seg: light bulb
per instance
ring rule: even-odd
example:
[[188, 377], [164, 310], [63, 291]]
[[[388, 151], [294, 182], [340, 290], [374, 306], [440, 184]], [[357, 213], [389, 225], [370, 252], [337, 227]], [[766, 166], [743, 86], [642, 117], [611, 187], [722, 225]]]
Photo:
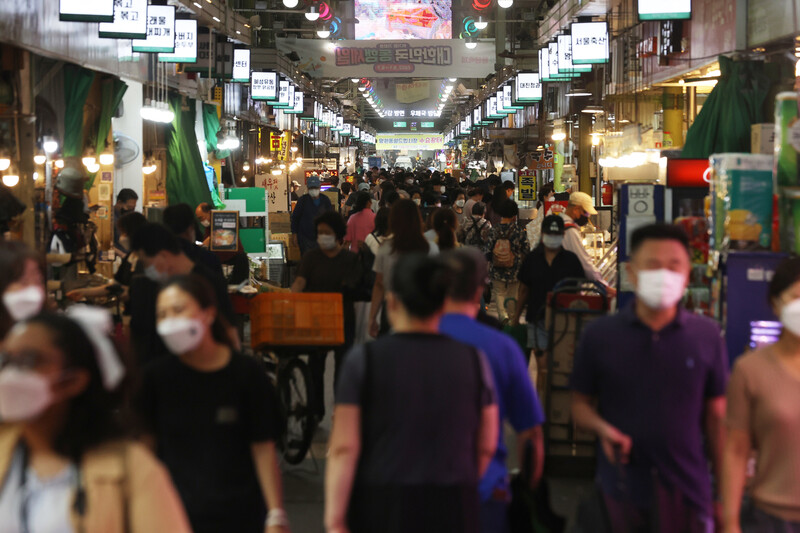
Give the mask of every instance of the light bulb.
[[57, 151], [58, 147], [58, 143], [54, 139], [50, 138], [46, 138], [42, 145], [45, 152], [49, 153], [53, 153]]
[[296, 146], [291, 146], [290, 150], [293, 152], [297, 152], [298, 151], [298, 147]]
[[37, 165], [41, 165], [45, 163], [47, 159], [45, 154], [36, 154], [33, 159], [35, 164]]
[[552, 136], [552, 140], [558, 142], [558, 141], [562, 141], [566, 139], [566, 133], [564, 132], [554, 132]]
[[65, 164], [63, 159], [59, 159], [54, 162], [55, 167], [60, 169], [64, 168]]
[[476, 48], [477, 46], [477, 42], [475, 41], [467, 41], [466, 40], [465, 45], [466, 48], [471, 50]]
[[286, 168], [286, 165], [282, 163], [279, 166], [280, 169], [283, 170]]
[[88, 168], [96, 164], [96, 158], [93, 156], [87, 156], [82, 158], [82, 164]]
[[498, 0], [498, 6], [504, 9], [510, 8], [513, 4], [513, 0]]
[[153, 173], [157, 170], [157, 165], [156, 165], [152, 163], [151, 164], [143, 166], [142, 170], [145, 175], [149, 175]]
[[319, 19], [319, 14], [317, 10], [316, 6], [310, 6], [309, 11], [305, 13], [305, 18], [310, 21], [313, 22]]
[[282, 174], [282, 171], [279, 169], [273, 169], [272, 171], [271, 169], [271, 174], [274, 175], [278, 175]]
[[99, 160], [101, 165], [107, 165], [105, 166], [113, 165], [115, 160], [114, 155], [115, 154], [108, 153], [104, 153], [99, 156]]
[[298, 164], [302, 163], [303, 158], [302, 157], [298, 157], [297, 156], [296, 161]]
[[241, 178], [241, 182], [246, 182], [247, 180], [246, 176], [242, 176]]
[[478, 19], [478, 20], [474, 22], [475, 27], [479, 30], [483, 30], [487, 28], [488, 26], [488, 21], [484, 21], [480, 15]]
[[0, 159], [0, 171], [4, 171], [8, 169], [11, 163], [11, 159], [3, 157], [1, 158]]
[[87, 170], [90, 174], [94, 174], [98, 172], [100, 169], [100, 165], [96, 163], [91, 165], [87, 166]]
[[8, 187], [12, 187], [16, 186], [19, 182], [19, 176], [15, 174], [7, 174], [9, 175], [4, 175], [2, 179], [4, 185]]
[[298, 6], [299, 0], [283, 0], [283, 5], [288, 8], [294, 8]]
[[242, 167], [242, 170], [245, 171], [245, 172], [250, 170], [250, 166], [248, 162], [245, 162]]
[[358, 89], [360, 92], [364, 92], [366, 91], [366, 87], [362, 86], [358, 87]]
[[225, 142], [225, 148], [229, 150], [235, 150], [239, 148], [240, 146], [240, 142], [238, 138], [234, 137], [229, 137]]
[[359, 78], [351, 78], [351, 82], [356, 83], [358, 83], [360, 81]]
[[330, 31], [325, 29], [321, 29], [316, 32], [318, 37], [322, 39], [327, 39], [330, 35]]

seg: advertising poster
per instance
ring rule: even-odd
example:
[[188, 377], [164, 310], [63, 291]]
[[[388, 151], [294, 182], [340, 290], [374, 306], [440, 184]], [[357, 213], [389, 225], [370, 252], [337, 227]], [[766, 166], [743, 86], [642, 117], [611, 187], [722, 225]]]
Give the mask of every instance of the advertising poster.
[[211, 234], [210, 251], [230, 251], [235, 252], [238, 248], [238, 229], [239, 223], [238, 219], [239, 215], [238, 211], [212, 211], [211, 216]]
[[440, 150], [444, 148], [443, 134], [427, 134], [423, 133], [417, 134], [397, 134], [388, 133], [384, 134], [377, 134], [376, 150]]

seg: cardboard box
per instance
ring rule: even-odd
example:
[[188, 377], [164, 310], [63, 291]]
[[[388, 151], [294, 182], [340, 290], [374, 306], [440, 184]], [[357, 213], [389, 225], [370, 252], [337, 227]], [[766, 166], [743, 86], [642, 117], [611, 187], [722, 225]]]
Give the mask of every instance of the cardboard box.
[[774, 151], [775, 131], [775, 124], [770, 123], [751, 124], [751, 153], [758, 154], [773, 155]]
[[269, 213], [269, 228], [271, 233], [278, 234], [291, 234], [291, 214], [283, 212]]
[[298, 246], [294, 244], [291, 233], [272, 233], [271, 236], [272, 240], [283, 242], [286, 250], [286, 258], [288, 261], [299, 262], [301, 258], [300, 250]]
[[549, 421], [553, 424], [569, 424], [571, 417], [571, 393], [567, 391], [553, 391], [551, 395], [551, 402], [549, 408]]

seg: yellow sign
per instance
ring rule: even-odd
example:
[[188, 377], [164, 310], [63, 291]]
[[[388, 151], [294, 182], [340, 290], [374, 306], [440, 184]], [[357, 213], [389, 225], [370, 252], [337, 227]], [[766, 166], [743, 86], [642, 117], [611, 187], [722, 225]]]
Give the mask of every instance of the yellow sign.
[[518, 185], [519, 195], [518, 197], [520, 201], [536, 201], [536, 178], [534, 170], [528, 170], [519, 173], [518, 180], [519, 181]]

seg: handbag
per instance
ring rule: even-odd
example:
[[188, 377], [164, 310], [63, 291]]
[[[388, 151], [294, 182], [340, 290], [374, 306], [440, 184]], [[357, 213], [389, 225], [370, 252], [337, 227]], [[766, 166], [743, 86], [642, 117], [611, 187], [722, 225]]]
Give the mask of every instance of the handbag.
[[511, 479], [511, 500], [508, 511], [510, 533], [560, 533], [564, 531], [566, 522], [564, 518], [554, 513], [550, 505], [549, 485], [544, 478], [535, 489], [531, 488], [528, 482], [532, 468], [532, 444], [529, 440], [526, 444], [525, 462], [522, 470], [514, 473]]

